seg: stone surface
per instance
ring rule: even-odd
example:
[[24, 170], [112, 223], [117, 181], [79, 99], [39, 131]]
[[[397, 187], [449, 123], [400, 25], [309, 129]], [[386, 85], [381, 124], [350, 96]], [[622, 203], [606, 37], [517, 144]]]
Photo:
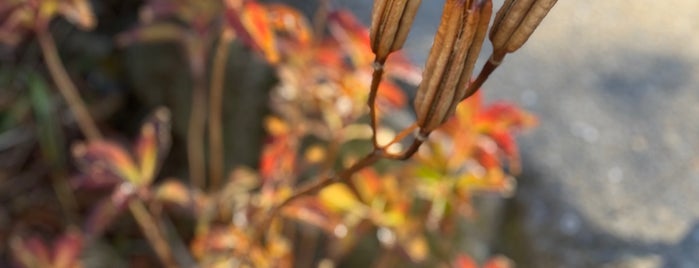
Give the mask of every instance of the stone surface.
[[[507, 57], [503, 66], [494, 73], [485, 85], [488, 99], [506, 99], [516, 102], [540, 116], [541, 126], [520, 138], [525, 164], [518, 192], [507, 213], [502, 241], [498, 248], [515, 259], [521, 267], [699, 267], [699, 205], [699, 138], [699, 104], [699, 22], [696, 18], [699, 0], [639, 1], [560, 1], [527, 44], [518, 52]], [[405, 50], [418, 63], [424, 62], [440, 15], [442, 1], [424, 1]], [[367, 23], [372, 1], [345, 0], [337, 2], [355, 10]]]

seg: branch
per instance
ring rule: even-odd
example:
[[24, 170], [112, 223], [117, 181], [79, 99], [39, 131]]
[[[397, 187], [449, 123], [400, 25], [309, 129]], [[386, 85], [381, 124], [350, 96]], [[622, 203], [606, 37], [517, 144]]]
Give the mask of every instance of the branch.
[[162, 233], [153, 216], [148, 211], [142, 201], [138, 199], [133, 199], [129, 204], [129, 208], [136, 221], [141, 229], [142, 233], [153, 247], [157, 256], [165, 267], [179, 267], [176, 262], [169, 245]]
[[70, 79], [68, 74], [58, 54], [54, 40], [47, 29], [40, 29], [36, 32], [40, 46], [50, 73], [60, 93], [68, 104], [71, 111], [74, 115], [79, 128], [88, 140], [93, 141], [103, 138], [79, 94], [77, 88]]
[[233, 32], [224, 29], [221, 34], [216, 49], [213, 60], [209, 101], [209, 157], [210, 189], [218, 189], [224, 176], [224, 151], [223, 134], [222, 111], [223, 95], [227, 60], [229, 55], [229, 47], [233, 39]]

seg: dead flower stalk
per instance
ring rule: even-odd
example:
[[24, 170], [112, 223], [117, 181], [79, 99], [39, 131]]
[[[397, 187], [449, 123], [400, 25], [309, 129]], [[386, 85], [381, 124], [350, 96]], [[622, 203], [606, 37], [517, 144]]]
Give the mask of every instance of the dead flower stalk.
[[384, 1], [375, 1], [373, 6], [372, 15], [372, 22], [370, 32], [371, 47], [376, 56], [378, 62], [383, 64], [390, 53], [401, 49], [406, 40], [416, 14], [422, 0], [386, 0]]
[[418, 119], [418, 124], [424, 133], [429, 133], [447, 120], [454, 112], [456, 106], [465, 95], [466, 88], [471, 78], [473, 68], [480, 52], [492, 11], [492, 2], [449, 0], [445, 5], [441, 21], [423, 73], [423, 80], [419, 86], [414, 106]]

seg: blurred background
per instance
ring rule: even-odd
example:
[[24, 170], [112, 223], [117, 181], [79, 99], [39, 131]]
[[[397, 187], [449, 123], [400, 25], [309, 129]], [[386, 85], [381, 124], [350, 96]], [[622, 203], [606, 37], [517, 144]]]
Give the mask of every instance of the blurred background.
[[[515, 196], [496, 206], [488, 218], [485, 250], [502, 253], [514, 260], [518, 267], [699, 267], [699, 137], [699, 25], [699, 0], [647, 1], [611, 0], [607, 1], [559, 1], [524, 47], [516, 53], [509, 55], [484, 86], [486, 101], [505, 100], [517, 103], [538, 116], [540, 125], [520, 137], [523, 169]], [[187, 81], [181, 57], [155, 63], [146, 70], [139, 69], [149, 58], [178, 53], [176, 49], [144, 46], [121, 50], [115, 48], [109, 36], [126, 30], [137, 18], [136, 10], [141, 1], [92, 1], [98, 18], [112, 23], [101, 25], [91, 34], [83, 34], [61, 21], [53, 28], [60, 49], [72, 60], [65, 64], [84, 75], [86, 88], [100, 88], [86, 97], [98, 101], [95, 117], [113, 113], [112, 107], [127, 107], [135, 99], [145, 104], [113, 116], [115, 128], [135, 133], [138, 121], [151, 107], [164, 102], [173, 107], [188, 102], [191, 81]], [[243, 81], [237, 96], [227, 96], [226, 114], [238, 114], [240, 118], [227, 118], [231, 126], [247, 126], [227, 129], [227, 135], [248, 135], [254, 142], [226, 143], [226, 152], [248, 152], [257, 150], [262, 135], [259, 118], [244, 112], [253, 110], [260, 117], [267, 101], [246, 88], [270, 88], [272, 70], [245, 74], [246, 67], [241, 64], [230, 81]], [[442, 1], [424, 0], [405, 49], [407, 56], [420, 67], [425, 60], [441, 15]], [[21, 128], [0, 134], [0, 171], [16, 165], [13, 161], [27, 157], [21, 146], [9, 151], [2, 140], [16, 140], [32, 135]], [[41, 55], [35, 45], [21, 48], [19, 52], [0, 51], [0, 63], [7, 65], [35, 61]], [[368, 26], [372, 0], [333, 0], [333, 6], [349, 8]], [[24, 180], [15, 185], [0, 186], [0, 202], [15, 199], [37, 181]], [[226, 155], [229, 165], [254, 163], [258, 157], [254, 154]], [[315, 10], [316, 0], [286, 0], [310, 14]], [[246, 54], [233, 54], [242, 61], [263, 66], [262, 60]], [[184, 159], [170, 159], [172, 175], [177, 175]], [[125, 88], [131, 88], [141, 96], [116, 94]], [[0, 226], [7, 223], [8, 212], [0, 209]], [[186, 118], [189, 109], [175, 110], [173, 116]], [[162, 93], [171, 88], [184, 93], [175, 97]], [[175, 124], [175, 132], [184, 132], [187, 126]], [[157, 78], [167, 76], [171, 84], [161, 84]], [[481, 61], [488, 55], [490, 46], [486, 43]], [[88, 66], [101, 65], [101, 71], [91, 71]], [[494, 1], [498, 7], [503, 1]]]
[[[647, 1], [613, 0], [609, 1], [559, 1], [524, 47], [506, 58], [504, 63], [483, 86], [489, 101], [504, 99], [518, 103], [540, 117], [540, 126], [520, 137], [524, 173], [519, 177], [516, 195], [506, 206], [495, 248], [515, 260], [519, 267], [699, 267], [699, 141], [699, 22], [695, 14], [699, 9], [699, 0]], [[424, 1], [406, 46], [406, 54], [420, 66], [425, 60], [442, 11], [441, 5]], [[372, 1], [343, 0], [341, 4], [353, 10], [368, 24]], [[490, 53], [486, 43], [481, 61]], [[503, 1], [493, 1], [497, 7]]]

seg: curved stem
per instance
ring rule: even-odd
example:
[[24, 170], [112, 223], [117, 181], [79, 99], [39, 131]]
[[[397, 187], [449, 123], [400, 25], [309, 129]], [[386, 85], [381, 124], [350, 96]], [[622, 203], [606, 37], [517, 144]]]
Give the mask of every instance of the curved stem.
[[378, 119], [376, 101], [380, 84], [383, 77], [384, 70], [383, 67], [383, 62], [375, 60], [374, 65], [374, 72], [373, 70], [372, 78], [368, 100], [368, 104], [370, 111], [370, 124], [372, 131], [372, 142], [375, 149], [380, 148], [377, 137], [378, 129]]
[[260, 241], [271, 222], [274, 218], [284, 207], [299, 198], [316, 192], [333, 183], [340, 182], [344, 182], [350, 179], [352, 175], [360, 170], [373, 164], [381, 159], [382, 155], [379, 151], [375, 151], [368, 154], [358, 161], [335, 176], [324, 177], [324, 178], [308, 183], [300, 187], [288, 198], [279, 204], [272, 208], [267, 217], [263, 219], [255, 235], [254, 234], [255, 241]]
[[60, 93], [68, 104], [71, 111], [74, 115], [79, 128], [88, 140], [93, 141], [101, 139], [102, 136], [84, 103], [80, 96], [76, 87], [70, 79], [68, 74], [60, 58], [54, 41], [47, 29], [41, 29], [37, 31], [37, 37], [43, 54], [50, 73]]
[[133, 199], [129, 204], [129, 208], [140, 228], [143, 234], [153, 247], [157, 256], [165, 267], [179, 267], [172, 253], [172, 249], [170, 248], [169, 244], [162, 233], [154, 217], [149, 212], [142, 201], [139, 199]]
[[464, 100], [469, 97], [476, 93], [487, 79], [492, 72], [498, 67], [504, 58], [505, 54], [506, 53], [494, 52], [486, 63], [481, 70], [479, 74], [475, 80], [469, 84], [464, 96], [461, 100]]
[[206, 50], [200, 40], [191, 39], [186, 41], [186, 45], [193, 83], [192, 94], [192, 98], [188, 128], [187, 143], [189, 171], [191, 183], [200, 189], [204, 189], [206, 183], [205, 152], [206, 111], [206, 92], [204, 76], [204, 55], [206, 55]]
[[209, 102], [209, 157], [210, 189], [218, 189], [224, 176], [224, 150], [223, 135], [222, 110], [226, 65], [229, 54], [229, 47], [233, 39], [232, 32], [228, 31], [224, 29], [218, 42], [214, 56], [212, 69]]

